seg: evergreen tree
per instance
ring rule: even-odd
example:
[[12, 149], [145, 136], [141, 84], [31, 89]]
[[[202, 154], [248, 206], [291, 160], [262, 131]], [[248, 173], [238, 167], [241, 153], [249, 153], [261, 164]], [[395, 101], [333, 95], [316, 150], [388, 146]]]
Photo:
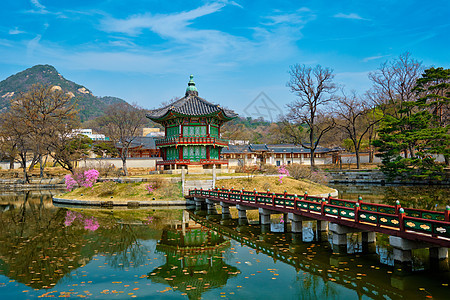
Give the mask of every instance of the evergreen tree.
[[[374, 145], [380, 149], [383, 164], [382, 169], [389, 179], [402, 178], [442, 180], [443, 172], [443, 165], [437, 163], [435, 157], [443, 154], [447, 163], [450, 152], [450, 138], [448, 121], [450, 72], [441, 68], [430, 68], [418, 79], [414, 90], [417, 94], [417, 100], [403, 103], [402, 108], [396, 108], [401, 114], [391, 115], [385, 114], [379, 132], [379, 139], [374, 141]], [[400, 153], [410, 153], [409, 157]]]

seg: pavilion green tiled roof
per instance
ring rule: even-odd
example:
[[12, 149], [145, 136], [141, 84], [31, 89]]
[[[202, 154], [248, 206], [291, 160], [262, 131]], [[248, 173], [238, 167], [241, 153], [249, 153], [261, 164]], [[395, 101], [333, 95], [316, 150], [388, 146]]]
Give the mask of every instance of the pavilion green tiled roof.
[[152, 110], [147, 113], [147, 117], [155, 121], [159, 120], [164, 118], [171, 113], [184, 116], [207, 116], [216, 115], [222, 113], [225, 119], [232, 119], [238, 116], [234, 111], [224, 108], [223, 108], [218, 105], [211, 103], [204, 99], [198, 96], [198, 92], [196, 88], [191, 75], [191, 80], [190, 80], [184, 97], [164, 107], [158, 109]]

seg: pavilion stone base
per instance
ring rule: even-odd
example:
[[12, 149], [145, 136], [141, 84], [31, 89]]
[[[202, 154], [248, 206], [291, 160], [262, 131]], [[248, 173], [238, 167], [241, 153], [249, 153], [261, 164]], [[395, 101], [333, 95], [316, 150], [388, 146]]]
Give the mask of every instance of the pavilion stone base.
[[[162, 174], [181, 174], [182, 172], [182, 168], [184, 167], [187, 171], [188, 174], [213, 174], [213, 169], [211, 168], [206, 168], [205, 169], [203, 165], [193, 165], [183, 166], [179, 165], [175, 170], [174, 166], [170, 169], [158, 170], [157, 173]], [[235, 171], [234, 169], [230, 169], [225, 165], [217, 165], [216, 169], [215, 170], [216, 173], [234, 173]]]
[[188, 174], [202, 174], [205, 172], [203, 172], [204, 170], [202, 165], [189, 165], [188, 164], [187, 169]]

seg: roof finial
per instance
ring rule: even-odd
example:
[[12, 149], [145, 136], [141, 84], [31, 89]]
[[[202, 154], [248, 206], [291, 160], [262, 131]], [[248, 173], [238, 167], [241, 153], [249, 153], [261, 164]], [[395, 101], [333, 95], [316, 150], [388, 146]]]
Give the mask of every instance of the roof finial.
[[190, 81], [189, 79], [187, 90], [186, 88], [186, 95], [191, 94], [199, 95], [198, 94], [198, 92], [194, 82], [193, 79], [194, 76], [191, 73], [190, 77]]

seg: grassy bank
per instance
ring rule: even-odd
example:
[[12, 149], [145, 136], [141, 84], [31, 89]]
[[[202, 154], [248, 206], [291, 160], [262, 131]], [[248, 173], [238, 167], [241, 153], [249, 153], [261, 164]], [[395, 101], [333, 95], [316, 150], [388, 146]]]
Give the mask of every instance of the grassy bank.
[[[130, 201], [175, 200], [183, 198], [181, 186], [181, 182], [173, 183], [159, 176], [151, 178], [150, 182], [122, 183], [111, 181], [96, 183], [92, 188], [86, 187], [77, 188], [72, 191], [64, 193], [60, 197], [67, 199], [108, 201], [107, 200], [119, 201]], [[285, 191], [294, 194], [304, 194], [306, 190], [310, 195], [325, 194], [334, 191], [331, 188], [308, 180], [298, 180], [288, 177], [284, 177], [280, 183], [279, 177], [270, 176], [256, 176], [252, 177], [224, 179], [219, 179], [215, 182], [217, 187], [221, 187], [250, 190], [256, 189], [258, 191], [262, 192], [268, 189], [272, 192], [281, 193]]]
[[[60, 196], [66, 199], [91, 200], [99, 200], [104, 201], [108, 200], [121, 201], [139, 200], [140, 201], [163, 200], [171, 200], [182, 199], [181, 182], [177, 183], [171, 183], [165, 180], [159, 180], [155, 179], [150, 182], [126, 183], [119, 183], [111, 181], [106, 182], [96, 183], [92, 188], [86, 187], [81, 187], [66, 193]], [[151, 185], [152, 191], [147, 190], [148, 185]]]
[[255, 189], [258, 191], [267, 191], [269, 188], [271, 192], [280, 193], [284, 192], [285, 190], [289, 193], [294, 194], [304, 194], [306, 190], [311, 195], [330, 193], [334, 191], [334, 190], [326, 186], [307, 180], [298, 180], [288, 177], [284, 177], [280, 183], [279, 177], [274, 177], [256, 176], [252, 178], [236, 178], [220, 180], [216, 180], [216, 185], [220, 187], [240, 189], [251, 190]]

